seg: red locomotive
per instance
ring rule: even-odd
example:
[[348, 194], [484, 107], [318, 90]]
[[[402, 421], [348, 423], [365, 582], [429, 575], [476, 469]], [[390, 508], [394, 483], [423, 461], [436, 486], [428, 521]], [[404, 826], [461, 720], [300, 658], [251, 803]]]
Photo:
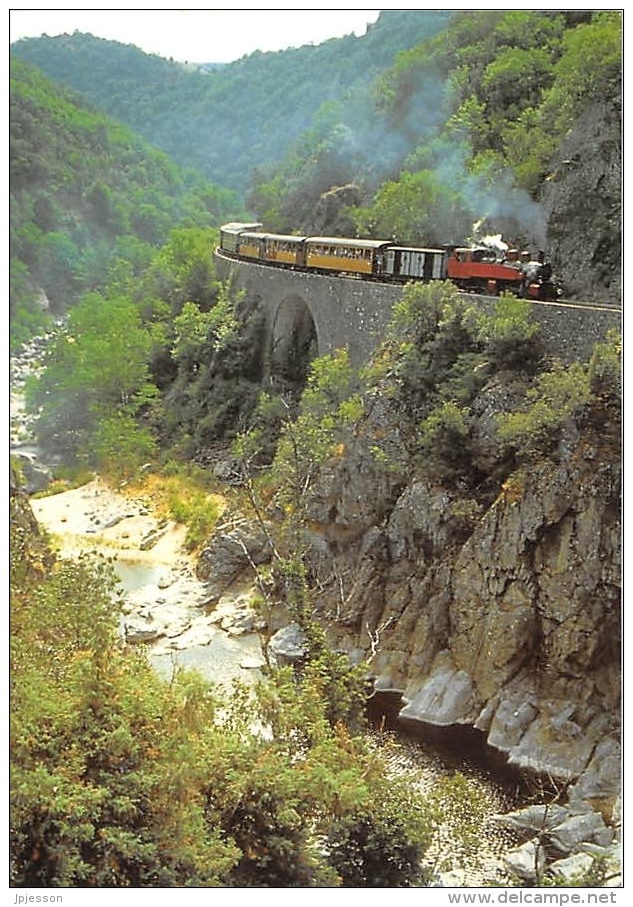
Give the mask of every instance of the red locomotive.
[[532, 259], [528, 253], [510, 249], [503, 253], [490, 246], [479, 246], [475, 247], [447, 247], [447, 277], [463, 290], [494, 295], [507, 290], [523, 297], [544, 300], [555, 300], [560, 296], [560, 290], [552, 280], [552, 272], [551, 265], [545, 261], [544, 253], [539, 251], [537, 259]]

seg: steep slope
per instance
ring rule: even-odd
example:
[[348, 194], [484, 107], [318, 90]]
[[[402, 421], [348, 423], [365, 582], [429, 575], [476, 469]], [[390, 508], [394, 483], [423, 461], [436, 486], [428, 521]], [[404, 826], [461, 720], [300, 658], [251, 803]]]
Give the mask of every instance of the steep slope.
[[165, 241], [174, 226], [219, 224], [224, 217], [239, 213], [239, 205], [229, 191], [211, 185], [196, 173], [181, 171], [164, 153], [156, 151], [126, 128], [88, 106], [85, 100], [52, 82], [37, 69], [14, 57], [11, 61], [10, 132], [11, 250], [12, 271], [11, 304], [12, 328], [19, 337], [30, 322], [37, 321], [38, 297], [59, 312], [83, 292], [101, 286], [115, 260], [125, 260], [130, 268], [146, 260], [152, 248]]
[[414, 11], [383, 11], [364, 36], [333, 39], [317, 46], [307, 46], [275, 53], [255, 53], [211, 73], [202, 67], [197, 71], [144, 53], [133, 47], [80, 34], [22, 40], [12, 45], [12, 53], [44, 70], [52, 77], [82, 92], [104, 111], [129, 125], [133, 130], [186, 166], [193, 166], [215, 182], [243, 192], [249, 187], [253, 168], [281, 160], [292, 143], [309, 128], [323, 103], [354, 104], [357, 93], [364, 97], [379, 72], [390, 65], [398, 53], [419, 43], [443, 28], [452, 14], [448, 10]]
[[552, 256], [567, 289], [583, 298], [593, 295], [618, 301], [622, 299], [622, 248], [621, 243], [622, 187], [622, 138], [621, 97], [613, 97], [594, 101], [582, 114], [566, 136], [552, 164], [552, 170], [543, 186], [541, 197], [549, 228], [549, 243]]

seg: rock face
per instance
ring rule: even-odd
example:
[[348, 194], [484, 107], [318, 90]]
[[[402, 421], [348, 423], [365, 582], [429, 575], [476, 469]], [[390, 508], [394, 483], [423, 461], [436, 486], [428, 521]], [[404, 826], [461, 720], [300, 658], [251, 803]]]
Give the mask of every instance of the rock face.
[[361, 204], [361, 194], [358, 187], [352, 183], [347, 185], [334, 187], [320, 196], [307, 222], [301, 225], [301, 231], [311, 235], [332, 236], [350, 236], [355, 235], [355, 226], [347, 211], [352, 207]]
[[571, 784], [572, 796], [593, 802], [614, 800], [619, 788], [620, 636], [620, 465], [616, 439], [595, 432], [581, 435], [574, 431], [560, 447], [558, 462], [546, 461], [506, 483], [497, 500], [465, 529], [461, 501], [444, 488], [414, 479], [391, 493], [368, 481], [367, 469], [343, 467], [324, 478], [320, 496], [314, 498], [312, 529], [314, 564], [322, 585], [321, 613], [333, 643], [356, 658], [369, 657], [377, 689], [402, 692], [404, 717], [434, 725], [466, 724], [485, 732], [490, 745], [506, 754], [511, 764]]
[[207, 584], [209, 601], [217, 601], [236, 579], [246, 571], [269, 561], [272, 553], [268, 538], [259, 527], [240, 525], [221, 527], [209, 541], [200, 554], [197, 566], [197, 578]]
[[555, 272], [562, 280], [567, 291], [584, 299], [595, 297], [621, 302], [621, 209], [622, 187], [621, 97], [614, 97], [610, 103], [605, 100], [596, 101], [583, 112], [563, 142], [549, 178], [544, 184], [542, 199], [548, 225], [548, 245]]

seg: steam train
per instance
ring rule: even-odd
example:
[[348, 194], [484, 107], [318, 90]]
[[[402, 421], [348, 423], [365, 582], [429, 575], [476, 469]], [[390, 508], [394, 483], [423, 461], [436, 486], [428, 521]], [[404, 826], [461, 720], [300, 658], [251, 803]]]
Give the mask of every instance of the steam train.
[[541, 252], [535, 260], [526, 252], [487, 245], [464, 247], [449, 245], [438, 248], [422, 248], [402, 246], [386, 240], [357, 239], [334, 237], [282, 235], [259, 232], [260, 224], [228, 223], [220, 228], [220, 249], [226, 256], [282, 267], [321, 273], [391, 282], [449, 280], [462, 290], [493, 295], [508, 291], [523, 297], [542, 300], [555, 300], [560, 294], [560, 290], [552, 278], [552, 270]]

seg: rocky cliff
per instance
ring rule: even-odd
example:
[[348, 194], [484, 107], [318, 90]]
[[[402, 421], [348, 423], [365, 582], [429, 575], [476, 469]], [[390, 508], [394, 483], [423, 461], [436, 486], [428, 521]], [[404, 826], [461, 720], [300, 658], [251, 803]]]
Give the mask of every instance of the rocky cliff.
[[585, 799], [612, 801], [619, 784], [620, 627], [620, 466], [618, 433], [570, 426], [561, 442], [556, 461], [550, 459], [509, 479], [493, 503], [474, 521], [463, 517], [464, 504], [454, 492], [416, 477], [399, 488], [380, 485], [370, 459], [356, 452], [356, 462], [342, 461], [325, 474], [311, 509], [311, 541], [314, 569], [320, 584], [319, 608], [333, 642], [357, 659], [368, 658], [377, 689], [401, 692], [404, 717], [433, 725], [470, 725], [486, 733], [488, 742], [519, 767], [575, 785]]
[[566, 291], [583, 299], [595, 297], [620, 302], [622, 269], [621, 245], [622, 163], [622, 136], [621, 97], [594, 101], [582, 114], [567, 135], [552, 165], [552, 171], [544, 183], [541, 194], [548, 229], [548, 250], [554, 265], [555, 272], [562, 280]]
[[[554, 455], [509, 475], [488, 505], [477, 505], [458, 488], [441, 485], [415, 470], [406, 480], [376, 459], [372, 440], [388, 431], [389, 405], [380, 400], [362, 428], [356, 428], [321, 472], [307, 508], [308, 548], [318, 615], [335, 647], [348, 652], [353, 661], [367, 660], [377, 690], [401, 693], [403, 718], [436, 726], [467, 725], [485, 733], [488, 743], [515, 765], [538, 776], [555, 778], [582, 800], [610, 809], [619, 794], [620, 776], [621, 521], [620, 517], [621, 471], [618, 420], [598, 406], [580, 426], [569, 420]], [[265, 535], [244, 529], [236, 546], [229, 537], [214, 538], [200, 556], [200, 578], [226, 583], [267, 558]], [[403, 442], [392, 422], [393, 445]], [[231, 576], [224, 581], [223, 567], [231, 563]]]

